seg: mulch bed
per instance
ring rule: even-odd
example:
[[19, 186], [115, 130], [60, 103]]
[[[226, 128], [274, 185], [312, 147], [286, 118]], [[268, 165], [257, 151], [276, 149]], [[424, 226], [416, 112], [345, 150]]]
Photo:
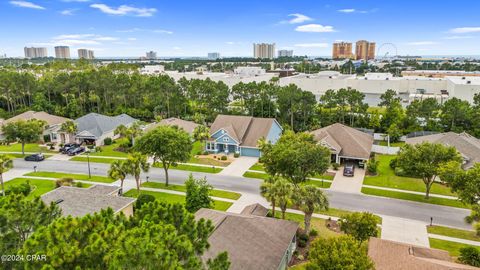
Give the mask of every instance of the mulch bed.
[[339, 233], [341, 233], [340, 227], [337, 221], [329, 219], [327, 220], [326, 221], [326, 226], [329, 230]]

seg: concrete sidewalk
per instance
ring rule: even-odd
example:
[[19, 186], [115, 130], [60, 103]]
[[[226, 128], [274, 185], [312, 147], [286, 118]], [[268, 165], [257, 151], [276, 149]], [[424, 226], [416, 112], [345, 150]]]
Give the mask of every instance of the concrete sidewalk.
[[258, 162], [258, 158], [254, 157], [239, 157], [233, 159], [233, 162], [223, 169], [218, 175], [222, 175], [235, 176], [242, 177], [245, 172], [252, 166], [256, 163]]
[[427, 228], [426, 229], [427, 224], [423, 222], [400, 218], [388, 216], [382, 216], [382, 231], [381, 238], [384, 239], [413, 245], [426, 247], [430, 247], [429, 242]]
[[343, 167], [340, 167], [336, 173], [334, 179], [330, 188], [330, 190], [342, 192], [349, 193], [361, 194], [361, 192], [364, 176], [365, 178], [365, 170], [360, 168], [355, 168], [354, 175], [355, 176], [351, 177], [343, 176]]

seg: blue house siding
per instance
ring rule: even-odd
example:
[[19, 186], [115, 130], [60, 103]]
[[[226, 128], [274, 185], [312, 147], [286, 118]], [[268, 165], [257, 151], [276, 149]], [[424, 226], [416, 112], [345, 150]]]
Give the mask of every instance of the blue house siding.
[[273, 121], [273, 123], [266, 138], [266, 140], [272, 142], [270, 143], [275, 144], [278, 140], [280, 137], [282, 133], [282, 129], [280, 125], [279, 125], [277, 121]]
[[242, 156], [259, 157], [260, 157], [260, 150], [257, 148], [251, 148], [241, 147], [240, 150], [240, 155]]
[[229, 144], [233, 144], [237, 145], [238, 143], [231, 137], [226, 133], [222, 134], [222, 135], [215, 138], [215, 141], [220, 144], [220, 143], [225, 144], [225, 143]]

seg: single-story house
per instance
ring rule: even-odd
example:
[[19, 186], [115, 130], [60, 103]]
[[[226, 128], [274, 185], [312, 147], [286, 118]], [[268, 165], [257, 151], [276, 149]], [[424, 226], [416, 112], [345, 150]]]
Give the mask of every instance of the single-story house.
[[448, 146], [452, 146], [456, 148], [458, 152], [462, 155], [464, 161], [462, 166], [464, 169], [468, 169], [472, 167], [475, 163], [480, 162], [480, 140], [464, 132], [462, 133], [447, 132], [445, 133], [440, 133], [428, 135], [409, 138], [405, 139], [407, 144], [418, 144], [423, 142], [438, 143]]
[[172, 117], [171, 118], [163, 119], [159, 122], [154, 123], [150, 124], [145, 127], [145, 131], [149, 131], [155, 129], [156, 127], [163, 126], [176, 126], [181, 129], [182, 129], [191, 135], [192, 135], [195, 129], [195, 128], [200, 125], [192, 121], [183, 120], [178, 118]]
[[[48, 136], [51, 142], [57, 143], [61, 143], [65, 142], [65, 134], [62, 132], [60, 130], [62, 124], [67, 121], [70, 121], [70, 119], [63, 117], [49, 114], [49, 113], [41, 111], [42, 112], [28, 111], [25, 112], [20, 114], [6, 120], [0, 121], [0, 139], [4, 139], [1, 129], [1, 125], [2, 126], [8, 123], [19, 121], [26, 121], [34, 119], [46, 122], [47, 124], [42, 136]], [[39, 139], [43, 139], [43, 137]]]
[[227, 154], [232, 153], [237, 153], [243, 156], [248, 156], [259, 157], [261, 154], [257, 144], [260, 138], [264, 138], [274, 144], [280, 137], [282, 133], [282, 126], [273, 118], [261, 118], [246, 116], [224, 115], [218, 115], [210, 128], [210, 137], [206, 143], [206, 151], [214, 153], [223, 153]]
[[376, 269], [387, 270], [411, 270], [415, 269], [430, 270], [461, 270], [480, 269], [472, 266], [457, 263], [456, 264], [447, 251], [415, 246], [407, 244], [375, 238], [369, 238], [368, 255], [374, 263]]
[[84, 188], [65, 186], [60, 187], [48, 192], [41, 196], [42, 201], [47, 204], [53, 203], [57, 204], [62, 211], [62, 216], [68, 216], [79, 217], [101, 211], [103, 209], [112, 208], [115, 214], [122, 212], [127, 216], [133, 215], [133, 203], [137, 200], [134, 198], [119, 196], [120, 191], [120, 187], [116, 186], [98, 185], [94, 185], [88, 188]]
[[123, 125], [128, 127], [138, 120], [126, 114], [122, 114], [115, 116], [108, 116], [96, 113], [90, 113], [79, 118], [74, 121], [77, 126], [77, 132], [75, 136], [76, 141], [80, 143], [86, 142], [87, 143], [93, 143], [97, 146], [103, 145], [105, 138], [110, 138], [115, 139], [117, 136], [114, 135], [114, 131], [118, 126]]
[[339, 123], [336, 123], [310, 132], [318, 143], [330, 149], [332, 156], [332, 162], [340, 163], [345, 160], [364, 161], [368, 161], [370, 157], [372, 147], [374, 139], [372, 135], [366, 133]]
[[282, 270], [286, 269], [291, 259], [296, 248], [296, 233], [299, 225], [295, 222], [250, 214], [237, 214], [218, 211], [210, 209], [200, 209], [195, 215], [196, 220], [207, 219], [211, 220], [215, 228], [208, 239], [210, 247], [202, 256], [202, 260], [206, 261], [214, 258], [220, 253], [226, 251], [231, 262], [230, 269], [233, 270], [254, 269], [259, 270]]

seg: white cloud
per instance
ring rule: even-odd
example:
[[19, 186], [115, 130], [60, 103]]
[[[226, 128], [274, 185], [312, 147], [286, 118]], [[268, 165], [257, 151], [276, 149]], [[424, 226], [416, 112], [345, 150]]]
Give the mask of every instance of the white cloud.
[[471, 33], [480, 32], [480, 27], [461, 27], [459, 28], [454, 28], [449, 31], [451, 33], [461, 34], [466, 33]]
[[132, 37], [127, 39], [130, 41], [135, 41], [138, 39], [136, 38]]
[[336, 32], [333, 27], [334, 26], [325, 26], [318, 24], [306, 24], [308, 25], [303, 25], [296, 27], [295, 31], [302, 32], [315, 32], [319, 33], [326, 32]]
[[62, 2], [81, 2], [81, 3], [85, 2], [89, 2], [92, 0], [62, 0]]
[[93, 40], [72, 39], [66, 39], [64, 40], [57, 40], [56, 43], [58, 45], [72, 46], [81, 45], [98, 45], [101, 44], [97, 41]]
[[233, 45], [236, 43], [232, 41], [226, 41], [228, 42], [224, 42], [228, 45]]
[[444, 39], [452, 40], [463, 39], [470, 39], [475, 37], [472, 36], [446, 36], [448, 37], [444, 37]]
[[31, 2], [25, 1], [10, 1], [9, 3], [13, 5], [18, 7], [29, 8], [35, 9], [44, 10], [45, 8], [39, 5], [35, 4]]
[[177, 46], [174, 46], [173, 49], [174, 50], [178, 51], [181, 50], [182, 50], [182, 48]]
[[155, 33], [168, 34], [173, 34], [173, 32], [171, 31], [160, 29], [156, 29], [158, 30], [153, 30], [151, 31]]
[[297, 13], [293, 13], [295, 14], [290, 14], [287, 16], [292, 17], [294, 17], [287, 22], [291, 24], [295, 24], [302, 23], [308, 21], [312, 21], [313, 19], [305, 15]]
[[89, 6], [92, 8], [99, 9], [101, 12], [112, 15], [124, 16], [125, 15], [131, 15], [141, 17], [148, 17], [153, 16], [153, 14], [158, 10], [154, 8], [138, 8], [131, 6], [126, 5], [122, 5], [117, 8], [108, 6], [109, 5], [101, 4], [93, 4]]
[[64, 34], [62, 35], [61, 35], [53, 37], [53, 39], [57, 40], [62, 39], [81, 39], [86, 38], [93, 37], [96, 35], [94, 34]]
[[146, 29], [136, 28], [132, 28], [130, 29], [118, 30], [115, 32], [124, 33], [142, 32], [148, 32], [164, 34], [173, 34], [173, 31], [166, 30], [162, 29]]
[[74, 13], [75, 9], [65, 9], [67, 10], [62, 10], [60, 13], [60, 14], [68, 16], [74, 15]]
[[352, 9], [354, 8], [350, 9], [343, 9], [337, 10], [338, 12], [345, 13], [352, 13], [356, 12], [356, 9]]
[[407, 43], [407, 45], [418, 46], [429, 45], [433, 45], [437, 44], [437, 42], [431, 41], [419, 41], [415, 42], [411, 42]]
[[294, 46], [296, 47], [307, 48], [327, 48], [329, 45], [326, 43], [303, 43], [299, 44], [295, 44]]
[[115, 37], [102, 36], [99, 36], [99, 37], [94, 38], [94, 40], [101, 41], [115, 41], [119, 39]]

